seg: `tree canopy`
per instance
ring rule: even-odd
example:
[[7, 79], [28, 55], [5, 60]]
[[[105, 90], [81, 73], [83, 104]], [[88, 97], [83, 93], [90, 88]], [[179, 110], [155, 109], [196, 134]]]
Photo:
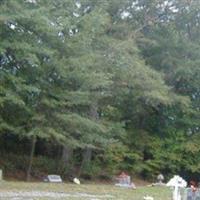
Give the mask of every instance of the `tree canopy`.
[[[36, 150], [41, 155], [45, 154], [42, 148], [50, 152], [56, 144], [56, 152], [52, 155], [46, 152], [46, 156], [59, 157], [64, 163], [64, 174], [70, 164], [72, 170], [79, 168], [79, 174], [89, 174], [116, 173], [120, 170], [126, 170], [131, 173], [140, 175], [146, 178], [153, 178], [157, 173], [162, 172], [168, 175], [175, 173], [188, 176], [198, 173], [200, 166], [199, 161], [200, 89], [199, 85], [200, 79], [200, 2], [193, 0], [165, 0], [107, 0], [103, 1], [77, 0], [1, 0], [0, 5], [0, 135], [4, 143], [11, 143], [9, 136], [15, 137], [24, 144], [32, 142], [31, 159], [28, 171], [30, 176], [32, 161]], [[14, 142], [7, 151], [15, 153], [14, 147], [19, 144]], [[22, 152], [26, 153], [26, 148], [22, 146]], [[7, 149], [2, 145], [2, 152]]]

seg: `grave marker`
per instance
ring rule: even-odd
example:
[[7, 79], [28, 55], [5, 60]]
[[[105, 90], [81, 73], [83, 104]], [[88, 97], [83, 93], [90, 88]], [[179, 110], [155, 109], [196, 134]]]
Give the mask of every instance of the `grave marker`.
[[166, 185], [170, 187], [173, 187], [173, 195], [172, 199], [175, 200], [180, 200], [182, 199], [181, 194], [181, 188], [185, 188], [187, 186], [187, 182], [181, 177], [177, 175], [175, 175]]
[[0, 181], [4, 180], [3, 179], [3, 173], [1, 168], [0, 170]]
[[55, 183], [62, 183], [62, 180], [60, 176], [58, 175], [48, 175], [47, 178], [48, 182]]
[[114, 185], [117, 186], [122, 187], [135, 189], [136, 188], [134, 183], [132, 182], [131, 181], [131, 177], [127, 174], [124, 172], [123, 172], [115, 179], [119, 182]]
[[192, 189], [191, 188], [187, 188], [185, 191], [184, 197], [183, 200], [200, 200], [200, 189], [195, 190], [197, 191], [192, 191]]

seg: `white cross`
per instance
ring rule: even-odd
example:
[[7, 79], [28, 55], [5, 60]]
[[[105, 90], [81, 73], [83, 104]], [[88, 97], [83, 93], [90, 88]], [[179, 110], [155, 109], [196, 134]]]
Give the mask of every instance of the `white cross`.
[[167, 186], [172, 187], [173, 187], [174, 191], [173, 189], [173, 200], [181, 200], [181, 192], [180, 194], [181, 188], [183, 188], [187, 186], [187, 183], [184, 179], [177, 175], [176, 175], [171, 179], [170, 180], [167, 184]]

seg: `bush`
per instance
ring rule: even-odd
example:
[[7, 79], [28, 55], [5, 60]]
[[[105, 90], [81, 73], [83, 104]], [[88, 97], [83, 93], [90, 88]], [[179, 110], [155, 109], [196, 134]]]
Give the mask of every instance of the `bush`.
[[[25, 155], [19, 155], [13, 154], [9, 153], [11, 154], [2, 154], [1, 157], [0, 168], [2, 168], [4, 172], [5, 175], [10, 174], [16, 175], [16, 172], [26, 174], [27, 169], [29, 161], [29, 156]], [[39, 157], [34, 157], [33, 162], [32, 168], [31, 175], [36, 178], [41, 178], [46, 175], [49, 174], [53, 174], [57, 173], [60, 164], [61, 163], [57, 160], [42, 156], [37, 156]]]

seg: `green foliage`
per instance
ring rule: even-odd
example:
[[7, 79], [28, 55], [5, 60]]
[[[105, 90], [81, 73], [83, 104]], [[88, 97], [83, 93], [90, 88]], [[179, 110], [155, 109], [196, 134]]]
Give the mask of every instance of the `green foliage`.
[[21, 138], [36, 138], [43, 141], [43, 145], [51, 143], [60, 147], [70, 147], [75, 153], [73, 159], [80, 167], [84, 156], [80, 156], [88, 147], [92, 152], [91, 162], [86, 167], [86, 173], [98, 174], [104, 166], [108, 173], [115, 173], [121, 170], [126, 170], [152, 179], [160, 171], [169, 175], [175, 173], [198, 173], [199, 167], [199, 150], [198, 146], [200, 93], [199, 88], [200, 73], [199, 14], [200, 4], [196, 1], [185, 1], [171, 0], [166, 2], [154, 0], [150, 1], [141, 1], [127, 0], [123, 1], [113, 0], [102, 2], [86, 0], [77, 1], [69, 0], [48, 0], [32, 2], [20, 0], [0, 1], [0, 132], [1, 137], [11, 134]]
[[[1, 154], [1, 167], [6, 175], [9, 174], [13, 174], [13, 175], [17, 172], [21, 172], [19, 171], [25, 172], [27, 168], [27, 165], [29, 161], [29, 157], [27, 155], [23, 155], [9, 154], [5, 153], [7, 154]], [[54, 174], [58, 171], [58, 167], [60, 163], [60, 161], [55, 162], [55, 159], [52, 159], [41, 156], [38, 156], [34, 158], [32, 174], [33, 176], [38, 178], [40, 179], [44, 178], [47, 174]], [[22, 177], [20, 177], [18, 178], [23, 178], [23, 177], [26, 174], [22, 174]]]

